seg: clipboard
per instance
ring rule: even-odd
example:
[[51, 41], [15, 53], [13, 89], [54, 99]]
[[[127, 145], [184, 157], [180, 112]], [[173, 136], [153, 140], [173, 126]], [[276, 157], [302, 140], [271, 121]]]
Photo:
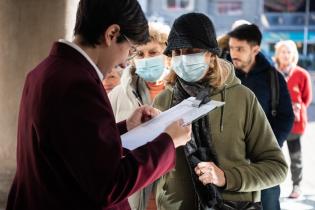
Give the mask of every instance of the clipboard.
[[[165, 128], [173, 122], [180, 119], [183, 119], [184, 125], [188, 125], [209, 113], [211, 111], [218, 107], [224, 106], [225, 102], [216, 101], [212, 100], [204, 104], [200, 104], [200, 103], [195, 97], [191, 97], [184, 100], [180, 103], [173, 107], [163, 112], [156, 117], [152, 119], [129, 131], [121, 136], [122, 146], [127, 149], [132, 150], [145, 144], [153, 140], [163, 132], [164, 132]], [[198, 106], [195, 105], [198, 104]]]

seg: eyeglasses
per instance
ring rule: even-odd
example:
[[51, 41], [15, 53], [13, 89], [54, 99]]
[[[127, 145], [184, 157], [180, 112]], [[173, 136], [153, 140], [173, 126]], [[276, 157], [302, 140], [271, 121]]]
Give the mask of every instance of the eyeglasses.
[[129, 55], [127, 59], [127, 61], [132, 60], [138, 53], [137, 47], [133, 45], [129, 39], [130, 38], [128, 38], [123, 34], [121, 34], [127, 41], [129, 43], [130, 47], [129, 51]]

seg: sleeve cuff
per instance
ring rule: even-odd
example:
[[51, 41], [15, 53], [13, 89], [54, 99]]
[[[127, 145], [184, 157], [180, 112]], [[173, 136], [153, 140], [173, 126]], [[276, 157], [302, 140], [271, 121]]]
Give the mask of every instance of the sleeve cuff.
[[126, 120], [125, 120], [123, 121], [122, 121], [116, 124], [119, 131], [120, 135], [122, 135], [128, 131], [127, 128]]
[[224, 171], [226, 179], [226, 185], [225, 190], [230, 191], [239, 191], [241, 189], [242, 183], [242, 178], [237, 170], [232, 168], [233, 169], [225, 170]]

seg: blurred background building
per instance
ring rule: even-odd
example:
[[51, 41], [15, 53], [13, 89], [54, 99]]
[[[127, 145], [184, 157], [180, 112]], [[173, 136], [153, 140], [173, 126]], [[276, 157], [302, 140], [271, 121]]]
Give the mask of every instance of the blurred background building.
[[296, 42], [300, 55], [300, 64], [307, 69], [315, 70], [314, 56], [315, 58], [315, 2], [310, 0], [264, 0], [264, 12], [261, 16], [261, 20], [264, 32], [264, 50], [269, 54], [274, 52], [274, 43], [280, 40], [286, 39], [290, 39]]
[[301, 56], [300, 64], [307, 69], [315, 69], [315, 64], [314, 60], [315, 56], [315, 1], [307, 0], [162, 0], [158, 1], [154, 0], [139, 0], [148, 18], [153, 21], [162, 21], [171, 25], [175, 18], [182, 14], [189, 12], [201, 12], [207, 14], [213, 21], [217, 31], [217, 35], [223, 34], [229, 31], [231, 26], [235, 20], [244, 19], [256, 24], [260, 27], [264, 34], [262, 46], [262, 50], [270, 59], [274, 52], [274, 44], [280, 40], [290, 39], [296, 42]]

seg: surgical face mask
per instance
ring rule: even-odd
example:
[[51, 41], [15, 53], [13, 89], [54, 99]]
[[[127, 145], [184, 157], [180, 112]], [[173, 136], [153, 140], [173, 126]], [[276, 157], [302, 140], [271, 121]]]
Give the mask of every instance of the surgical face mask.
[[161, 77], [163, 73], [165, 68], [164, 65], [164, 59], [163, 55], [158, 56], [153, 57], [149, 58], [137, 59], [134, 60], [136, 68], [136, 74], [137, 74], [146, 81], [150, 82], [154, 82], [158, 81]]
[[210, 65], [205, 62], [205, 52], [201, 52], [203, 53], [198, 53], [186, 55], [175, 56], [172, 58], [171, 65], [172, 68], [179, 77], [187, 82], [196, 82], [202, 79], [206, 74]]

